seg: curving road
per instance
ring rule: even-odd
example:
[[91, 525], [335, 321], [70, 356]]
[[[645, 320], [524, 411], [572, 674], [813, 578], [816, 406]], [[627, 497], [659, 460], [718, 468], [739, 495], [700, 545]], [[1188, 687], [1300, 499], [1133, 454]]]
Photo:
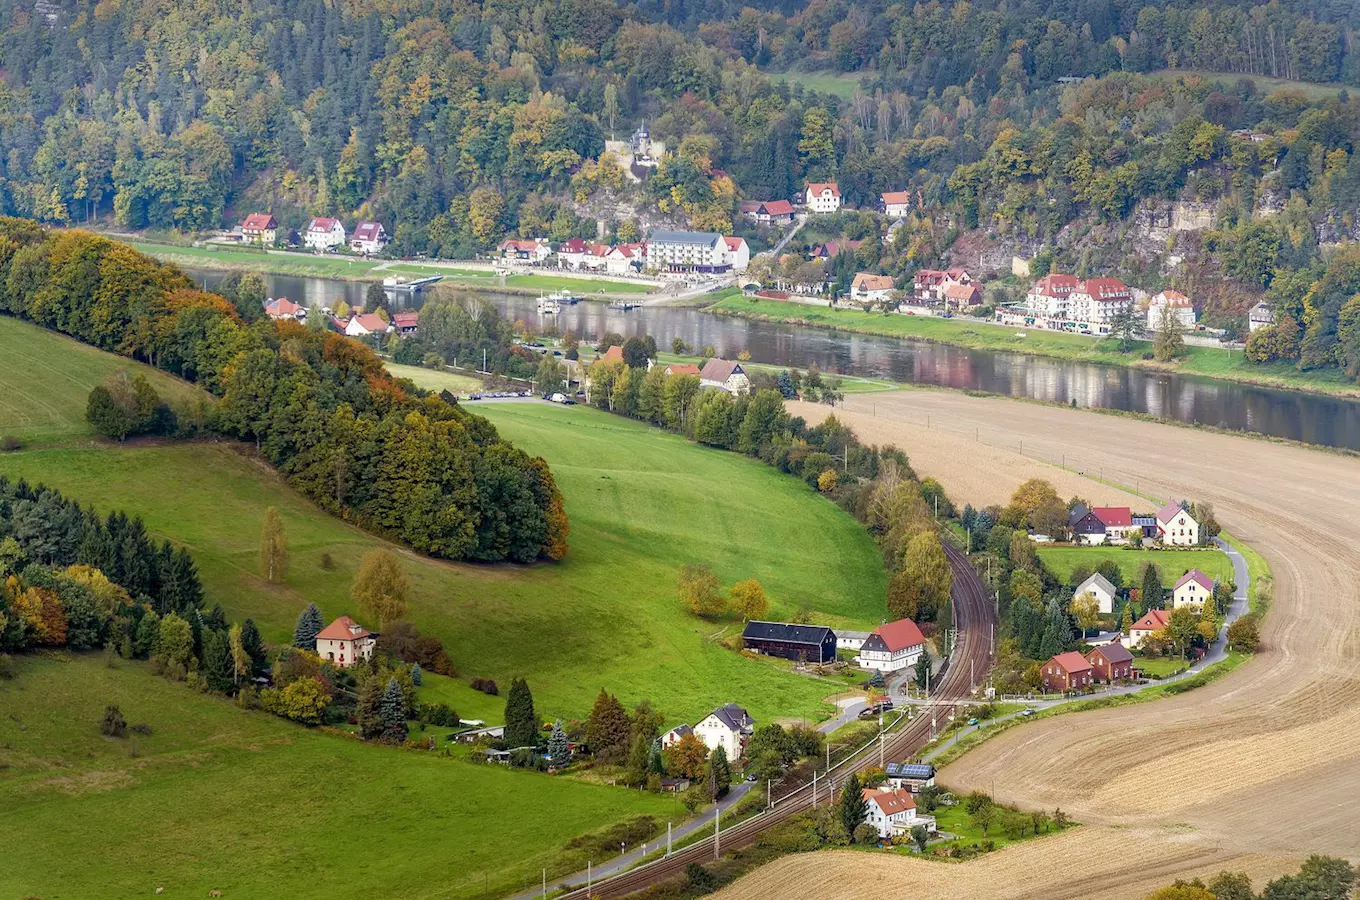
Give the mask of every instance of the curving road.
[[[946, 540], [944, 544], [953, 575], [952, 597], [958, 624], [957, 644], [952, 660], [934, 694], [938, 721], [941, 725], [973, 691], [972, 677], [983, 680], [992, 662], [991, 629], [995, 623], [993, 600], [965, 555]], [[718, 848], [724, 852], [741, 848], [753, 842], [761, 832], [810, 808], [815, 802], [827, 803], [849, 774], [878, 766], [881, 751], [875, 746], [837, 766], [828, 786], [827, 779], [819, 780], [815, 799], [809, 785], [788, 794], [772, 809], [721, 831]], [[714, 839], [709, 837], [676, 851], [671, 855], [591, 885], [589, 893], [583, 885], [562, 895], [567, 898], [617, 898], [682, 874], [689, 863], [704, 863], [714, 860]], [[881, 753], [889, 760], [900, 760], [911, 755], [932, 738], [932, 720], [920, 714], [885, 739]], [[585, 872], [560, 883], [584, 885]]]

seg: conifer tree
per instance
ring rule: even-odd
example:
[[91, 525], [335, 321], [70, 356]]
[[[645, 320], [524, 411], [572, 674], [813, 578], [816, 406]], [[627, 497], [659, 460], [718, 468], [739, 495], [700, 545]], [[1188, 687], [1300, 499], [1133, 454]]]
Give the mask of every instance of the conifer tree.
[[504, 738], [508, 746], [512, 748], [537, 745], [539, 725], [535, 711], [532, 695], [526, 681], [522, 678], [516, 678], [512, 680], [508, 693], [505, 712], [505, 727]]
[[864, 799], [860, 782], [857, 773], [850, 773], [842, 788], [838, 810], [838, 817], [848, 836], [852, 841], [855, 829], [864, 822], [868, 814], [867, 803]]
[[651, 752], [651, 741], [643, 735], [639, 734], [634, 737], [629, 755], [627, 767], [627, 783], [634, 786], [643, 784], [646, 780]]
[[715, 801], [726, 795], [729, 790], [731, 778], [729, 763], [725, 749], [720, 745], [713, 749], [709, 762], [709, 797]]
[[324, 626], [323, 618], [321, 612], [315, 603], [309, 603], [299, 616], [296, 624], [293, 643], [295, 647], [313, 652], [316, 652], [316, 637]]
[[270, 506], [267, 510], [262, 528], [260, 549], [261, 573], [270, 583], [280, 583], [284, 581], [287, 563], [287, 542], [281, 517], [276, 507]]
[[203, 673], [210, 689], [224, 693], [230, 693], [235, 685], [235, 674], [231, 650], [226, 634], [207, 628], [203, 633]]
[[629, 746], [631, 727], [627, 712], [617, 698], [601, 689], [586, 723], [586, 738], [591, 751], [597, 760], [603, 762], [621, 762]]
[[548, 753], [555, 767], [561, 767], [569, 763], [571, 757], [568, 739], [560, 719], [555, 722], [548, 744]]
[[419, 687], [423, 685], [423, 671], [419, 663], [414, 663], [411, 668], [411, 672], [410, 672], [413, 685]]
[[390, 677], [383, 691], [379, 705], [379, 710], [382, 723], [382, 740], [394, 743], [405, 743], [408, 733], [406, 718], [407, 713], [405, 698], [400, 685], [395, 677]]
[[929, 652], [923, 648], [915, 666], [914, 674], [917, 687], [924, 691], [928, 686], [931, 667]]
[[257, 674], [267, 667], [267, 654], [259, 631], [252, 619], [248, 618], [241, 625], [241, 638], [243, 647], [252, 660], [252, 674]]
[[1152, 609], [1160, 609], [1163, 605], [1163, 591], [1160, 573], [1155, 564], [1149, 563], [1144, 572], [1141, 591], [1141, 610], [1146, 611]]
[[355, 719], [362, 737], [367, 740], [375, 739], [383, 733], [384, 727], [380, 706], [384, 690], [383, 684], [377, 675], [370, 675], [359, 682], [355, 712]]

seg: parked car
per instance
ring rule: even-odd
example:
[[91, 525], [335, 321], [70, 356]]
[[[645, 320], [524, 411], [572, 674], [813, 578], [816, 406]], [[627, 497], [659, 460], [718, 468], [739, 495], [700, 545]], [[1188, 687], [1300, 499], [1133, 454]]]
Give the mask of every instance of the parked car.
[[979, 719], [975, 717], [968, 718], [967, 725], [970, 726], [975, 726], [979, 724]]
[[1021, 717], [1029, 717], [1035, 715], [1035, 709], [1027, 708], [1021, 712]]

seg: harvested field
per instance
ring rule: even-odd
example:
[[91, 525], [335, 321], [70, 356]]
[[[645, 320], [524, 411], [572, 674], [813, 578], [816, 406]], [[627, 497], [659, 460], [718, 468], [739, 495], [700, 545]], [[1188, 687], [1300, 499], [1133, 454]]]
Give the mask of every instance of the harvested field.
[[[1030, 808], [1064, 808], [1085, 827], [950, 868], [924, 871], [914, 859], [846, 854], [846, 890], [882, 879], [903, 885], [918, 878], [924, 897], [1057, 897], [1094, 895], [1135, 898], [1176, 878], [1236, 867], [1267, 877], [1315, 851], [1360, 860], [1360, 813], [1350, 801], [1360, 788], [1360, 460], [1291, 446], [1081, 411], [945, 392], [909, 391], [850, 401], [835, 412], [868, 441], [904, 446], [918, 472], [939, 477], [954, 498], [975, 503], [1002, 501], [1025, 476], [1052, 477], [1060, 491], [1110, 503], [1114, 494], [1043, 463], [1076, 452], [1084, 469], [1158, 497], [1184, 497], [1212, 503], [1222, 524], [1262, 553], [1275, 571], [1276, 596], [1257, 657], [1224, 679], [1186, 694], [1149, 703], [1059, 717], [1017, 727], [980, 746], [941, 772], [940, 781], [958, 790], [995, 787], [1000, 800]], [[792, 858], [753, 874], [720, 897], [798, 897], [814, 863], [824, 884], [843, 855]], [[814, 407], [800, 406], [796, 412], [814, 421]]]

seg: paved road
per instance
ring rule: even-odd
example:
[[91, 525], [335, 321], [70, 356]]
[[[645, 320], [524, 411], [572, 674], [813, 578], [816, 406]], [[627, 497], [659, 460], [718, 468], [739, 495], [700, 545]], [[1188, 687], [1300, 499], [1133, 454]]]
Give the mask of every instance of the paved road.
[[[1182, 680], [1198, 674], [1208, 667], [1225, 659], [1227, 655], [1227, 628], [1239, 617], [1248, 611], [1250, 577], [1245, 558], [1229, 544], [1217, 537], [1212, 541], [1228, 556], [1233, 567], [1236, 590], [1219, 634], [1205, 656], [1181, 673], [1155, 681], [1150, 684], [1115, 686], [1095, 693], [1069, 698], [1036, 701], [1027, 705], [1036, 711], [1090, 699], [1134, 694], [1146, 689]], [[955, 736], [926, 755], [926, 761], [933, 760], [964, 737], [996, 723], [1020, 717], [1022, 713], [1016, 712], [960, 729]]]

